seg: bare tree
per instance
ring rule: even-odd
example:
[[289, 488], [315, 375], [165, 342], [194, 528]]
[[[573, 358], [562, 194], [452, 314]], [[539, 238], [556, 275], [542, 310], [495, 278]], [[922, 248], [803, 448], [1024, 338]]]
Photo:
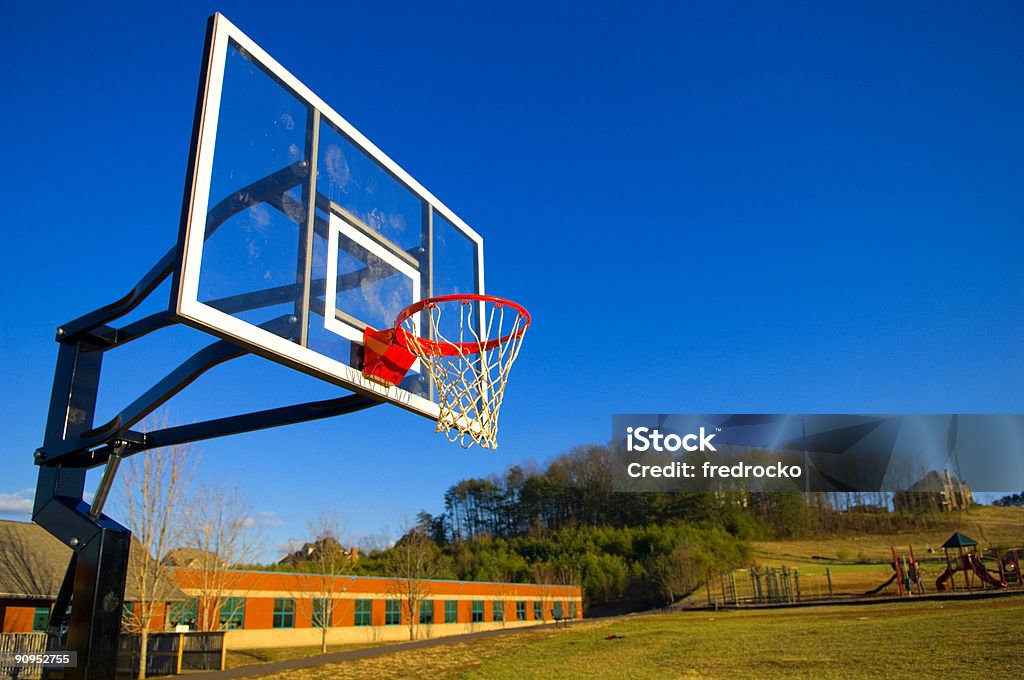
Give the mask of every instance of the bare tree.
[[179, 445], [140, 454], [130, 459], [122, 466], [123, 500], [127, 516], [127, 526], [131, 530], [134, 545], [130, 553], [128, 590], [134, 590], [133, 607], [130, 615], [125, 617], [126, 629], [140, 635], [140, 663], [137, 678], [145, 679], [148, 637], [152, 620], [161, 604], [166, 603], [168, 597], [167, 580], [162, 563], [169, 550], [176, 547], [182, 537], [187, 521], [185, 499], [194, 467], [189, 446]]
[[[239, 585], [239, 576], [231, 567], [241, 562], [251, 561], [260, 546], [259, 524], [252, 516], [252, 507], [238, 487], [223, 481], [201, 484], [191, 501], [191, 520], [186, 545], [192, 549], [191, 558], [193, 587], [198, 593], [197, 630], [216, 631], [228, 626], [230, 621], [241, 613], [241, 598], [232, 595]], [[235, 606], [226, 608], [227, 603]]]
[[394, 578], [389, 587], [389, 592], [400, 599], [402, 615], [406, 617], [410, 640], [416, 639], [418, 630], [421, 605], [432, 594], [430, 580], [436, 577], [440, 569], [440, 552], [436, 544], [419, 529], [413, 529], [405, 534], [387, 554], [387, 567], [389, 575]]
[[682, 545], [677, 545], [671, 553], [659, 556], [653, 560], [649, 568], [652, 578], [660, 587], [662, 593], [670, 604], [677, 599], [693, 591], [700, 585], [702, 573], [702, 564]]
[[321, 631], [321, 653], [326, 653], [328, 632], [333, 625], [335, 598], [340, 589], [338, 577], [350, 570], [353, 562], [353, 553], [341, 544], [345, 533], [342, 523], [336, 513], [321, 511], [315, 520], [309, 522], [309, 533], [314, 541], [303, 546], [301, 562], [295, 565], [308, 572], [301, 577], [302, 587], [302, 601], [310, 600], [312, 626]]

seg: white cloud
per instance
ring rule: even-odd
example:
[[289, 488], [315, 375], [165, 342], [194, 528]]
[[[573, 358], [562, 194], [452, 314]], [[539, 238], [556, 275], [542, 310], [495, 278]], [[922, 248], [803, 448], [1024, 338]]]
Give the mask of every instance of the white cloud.
[[11, 515], [22, 516], [31, 514], [33, 507], [33, 489], [26, 489], [13, 493], [8, 493], [0, 492], [0, 515]]
[[239, 526], [248, 529], [259, 527], [273, 527], [280, 526], [284, 523], [279, 519], [273, 517], [274, 512], [255, 512], [253, 516], [248, 516], [238, 521]]
[[259, 511], [254, 513], [260, 526], [270, 527], [283, 526], [283, 521], [275, 517], [276, 513], [273, 511]]

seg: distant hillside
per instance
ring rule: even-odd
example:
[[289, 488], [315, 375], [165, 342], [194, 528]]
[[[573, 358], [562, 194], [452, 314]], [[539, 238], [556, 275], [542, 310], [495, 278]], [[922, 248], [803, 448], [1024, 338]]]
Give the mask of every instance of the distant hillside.
[[[883, 562], [893, 543], [917, 542], [925, 552], [928, 544], [939, 546], [954, 529], [973, 530], [980, 542], [1024, 539], [1024, 523], [1009, 516], [1015, 509], [982, 508], [966, 512], [944, 513], [935, 508], [917, 512], [890, 512], [891, 498], [885, 494], [789, 493], [613, 493], [612, 479], [613, 452], [606, 446], [588, 444], [557, 457], [547, 467], [513, 466], [503, 475], [461, 480], [449, 488], [444, 497], [445, 512], [437, 516], [421, 512], [413, 533], [430, 541], [440, 562], [439, 573], [460, 579], [581, 584], [589, 606], [626, 601], [663, 604], [689, 592], [712, 575], [757, 562], [803, 564]], [[368, 555], [356, 565], [360, 573], [385, 573], [389, 564], [389, 550]]]
[[807, 562], [822, 563], [822, 558], [844, 562], [888, 562], [891, 558], [891, 546], [905, 552], [911, 544], [920, 557], [927, 556], [929, 547], [937, 550], [953, 531], [960, 531], [977, 540], [982, 548], [995, 547], [1024, 547], [1024, 508], [978, 506], [966, 511], [948, 513], [932, 519], [932, 525], [924, 528], [880, 533], [860, 533], [850, 532], [818, 538], [756, 541], [752, 543], [754, 558], [776, 562], [785, 561], [789, 563]]

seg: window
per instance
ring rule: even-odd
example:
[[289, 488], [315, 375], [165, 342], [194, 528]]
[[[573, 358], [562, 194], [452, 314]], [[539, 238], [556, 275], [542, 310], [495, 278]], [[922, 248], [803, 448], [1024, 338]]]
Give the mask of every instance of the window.
[[445, 602], [445, 623], [458, 623], [458, 616], [457, 601], [449, 600]]
[[484, 618], [484, 601], [474, 600], [472, 603], [472, 622], [483, 622]]
[[333, 604], [332, 600], [325, 598], [313, 598], [312, 622], [312, 626], [320, 629], [333, 626]]
[[401, 621], [400, 600], [394, 599], [386, 599], [385, 618], [385, 625], [400, 625]]
[[[48, 626], [50, 614], [50, 609], [45, 607], [38, 608], [35, 608], [33, 619], [32, 630], [34, 632], [44, 632]], [[130, 607], [131, 603], [126, 603], [126, 607]]]
[[569, 601], [569, 619], [577, 619], [577, 606], [575, 601]]
[[433, 610], [434, 601], [430, 600], [422, 600], [419, 605], [419, 624], [433, 624], [434, 613]]
[[243, 628], [245, 607], [245, 598], [241, 597], [227, 597], [222, 599], [219, 621], [221, 630], [234, 630]]
[[196, 626], [198, 606], [198, 600], [195, 598], [179, 602], [172, 603], [169, 612], [168, 618], [169, 627], [173, 629], [180, 625], [188, 626], [190, 629], [194, 630]]
[[496, 623], [504, 620], [503, 602], [499, 600], [495, 600], [493, 603], [493, 619]]
[[355, 611], [354, 626], [368, 626], [372, 625], [372, 600], [364, 599], [357, 599], [355, 602]]
[[[134, 615], [134, 602], [124, 602], [122, 611], [121, 632], [129, 632], [132, 627]], [[43, 628], [37, 630], [45, 630], [47, 621], [42, 621]], [[40, 611], [46, 611], [44, 610], [36, 609], [36, 618], [39, 617]], [[33, 632], [37, 631], [36, 626], [35, 628], [36, 622], [34, 619], [33, 626]]]
[[516, 621], [526, 621], [526, 601], [517, 601], [516, 606]]
[[534, 620], [538, 621], [542, 621], [544, 617], [543, 614], [543, 606], [541, 601], [534, 601], [533, 606], [534, 613], [533, 616]]
[[273, 628], [293, 628], [295, 615], [295, 601], [291, 598], [274, 598]]

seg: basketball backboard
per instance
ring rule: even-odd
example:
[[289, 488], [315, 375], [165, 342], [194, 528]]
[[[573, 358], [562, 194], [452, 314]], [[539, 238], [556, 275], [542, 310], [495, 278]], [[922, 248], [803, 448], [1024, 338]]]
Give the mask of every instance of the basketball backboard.
[[362, 394], [381, 397], [414, 412], [437, 419], [436, 391], [418, 364], [395, 387], [367, 379], [362, 374], [363, 328], [387, 328], [404, 307], [430, 296], [484, 293], [483, 244], [479, 235], [378, 148], [223, 16], [210, 18], [194, 132], [171, 305], [176, 316], [185, 323], [240, 344], [258, 354]]

